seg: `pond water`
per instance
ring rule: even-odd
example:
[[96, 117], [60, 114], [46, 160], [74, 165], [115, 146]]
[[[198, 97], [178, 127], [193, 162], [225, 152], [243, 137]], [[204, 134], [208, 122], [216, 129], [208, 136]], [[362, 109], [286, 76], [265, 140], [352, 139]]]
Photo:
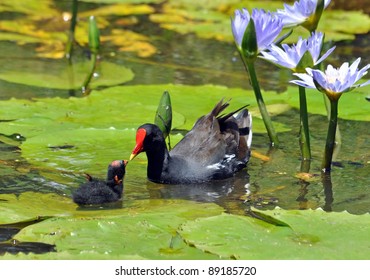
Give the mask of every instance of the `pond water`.
[[[312, 131], [312, 143], [313, 159], [311, 163], [311, 176], [309, 180], [302, 180], [296, 176], [300, 171], [300, 155], [298, 147], [299, 112], [295, 108], [273, 117], [275, 121], [286, 124], [293, 124], [290, 131], [279, 134], [282, 145], [275, 149], [270, 148], [266, 133], [254, 133], [253, 144], [254, 155], [251, 159], [247, 169], [240, 172], [230, 179], [208, 184], [185, 186], [160, 185], [146, 181], [146, 158], [143, 154], [128, 165], [125, 181], [125, 191], [122, 207], [130, 206], [132, 202], [137, 200], [174, 198], [205, 202], [214, 202], [225, 208], [228, 213], [244, 214], [250, 205], [260, 209], [271, 209], [278, 206], [284, 209], [311, 209], [322, 208], [327, 211], [347, 211], [354, 214], [362, 214], [370, 211], [370, 153], [369, 122], [340, 119], [340, 129], [342, 133], [342, 144], [336, 158], [331, 178], [323, 179], [320, 174], [320, 167], [327, 127], [326, 116], [311, 114], [309, 118]], [[145, 15], [140, 17], [141, 24], [132, 26], [133, 31], [149, 36], [157, 51], [152, 57], [145, 58], [126, 52], [118, 51], [116, 46], [108, 42], [103, 44], [101, 51], [102, 60], [128, 67], [135, 73], [135, 78], [124, 85], [182, 84], [189, 85], [213, 84], [234, 88], [250, 89], [246, 73], [233, 43], [209, 39], [202, 39], [194, 34], [181, 35], [173, 31], [165, 30], [154, 24]], [[74, 189], [83, 181], [81, 174], [90, 170], [82, 170], [77, 174], [63, 174], [63, 179], [52, 180], [50, 174], [54, 171], [42, 170], [22, 157], [20, 142], [28, 140], [15, 135], [0, 134], [0, 194], [12, 194], [19, 195], [28, 191], [51, 193], [69, 197]], [[36, 69], [46, 72], [52, 71], [56, 60], [36, 57], [35, 44], [20, 45], [11, 41], [0, 41], [0, 56], [1, 72], [19, 70], [33, 66], [35, 61], [47, 62], [45, 69]], [[79, 91], [66, 90], [24, 85], [0, 79], [0, 99], [7, 100], [11, 98], [24, 99], [54, 97], [67, 98], [73, 95], [84, 99]], [[335, 64], [339, 61], [347, 61], [359, 56], [363, 58], [361, 65], [370, 64], [370, 33], [356, 36], [356, 40], [338, 42], [334, 55], [329, 58], [329, 62]], [[287, 83], [291, 77], [289, 71], [280, 71], [261, 61], [256, 65], [262, 89], [276, 91], [277, 95], [287, 89]], [[81, 3], [81, 11], [100, 5]], [[86, 56], [86, 48], [77, 48], [76, 55]], [[67, 0], [57, 8], [63, 10], [70, 6]], [[364, 110], [369, 111], [369, 102], [364, 101]], [[123, 156], [128, 156], [132, 150], [127, 150]], [[105, 170], [101, 170], [98, 176], [104, 176]], [[112, 22], [116, 22], [117, 16], [112, 16]], [[208, 112], [196, 112], [200, 116]], [[109, 28], [118, 28], [112, 23]], [[154, 107], [159, 100], [153, 100]], [[264, 161], [262, 155], [270, 158]], [[105, 167], [108, 163], [99, 163]]]

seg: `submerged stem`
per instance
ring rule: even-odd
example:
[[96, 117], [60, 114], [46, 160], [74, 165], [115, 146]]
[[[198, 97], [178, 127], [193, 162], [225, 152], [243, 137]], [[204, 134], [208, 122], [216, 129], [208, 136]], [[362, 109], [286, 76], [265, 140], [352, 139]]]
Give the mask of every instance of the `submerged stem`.
[[335, 143], [335, 138], [337, 125], [338, 105], [338, 100], [330, 100], [330, 115], [329, 124], [326, 142], [323, 161], [322, 162], [322, 172], [327, 173], [331, 172], [331, 166], [333, 154]]
[[97, 53], [93, 52], [92, 55], [92, 63], [90, 71], [87, 76], [82, 86], [82, 92], [84, 95], [88, 95], [89, 94], [91, 90], [89, 89], [89, 85], [95, 71], [96, 67], [97, 57]]
[[249, 74], [250, 77], [250, 81], [253, 88], [259, 109], [270, 140], [271, 145], [273, 146], [277, 146], [279, 145], [279, 141], [277, 135], [275, 131], [270, 117], [263, 99], [262, 95], [258, 81], [254, 65], [254, 62], [245, 61], [245, 65]]
[[301, 86], [299, 86], [299, 90], [300, 110], [300, 145], [302, 157], [302, 160], [311, 160], [310, 140], [309, 129], [308, 119], [307, 104], [305, 88]]

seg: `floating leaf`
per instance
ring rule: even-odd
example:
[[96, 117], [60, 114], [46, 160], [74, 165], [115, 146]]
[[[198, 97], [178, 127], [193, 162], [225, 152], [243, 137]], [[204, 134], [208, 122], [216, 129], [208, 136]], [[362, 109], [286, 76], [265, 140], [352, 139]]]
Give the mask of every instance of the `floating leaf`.
[[149, 42], [150, 38], [144, 35], [128, 30], [111, 29], [111, 34], [102, 37], [103, 42], [109, 41], [117, 47], [119, 51], [131, 52], [136, 53], [140, 57], [148, 57], [156, 53], [157, 49]]
[[180, 239], [174, 244], [177, 229], [181, 223], [201, 217], [206, 217], [219, 214], [224, 210], [220, 207], [211, 203], [203, 204], [189, 201], [173, 200], [147, 200], [135, 201], [128, 208], [114, 209], [90, 210], [76, 209], [76, 205], [68, 198], [50, 194], [30, 193], [23, 193], [18, 199], [13, 195], [0, 195], [0, 206], [6, 206], [6, 210], [0, 214], [0, 220], [26, 220], [33, 215], [47, 214], [54, 214], [54, 218], [26, 227], [14, 237], [21, 242], [41, 242], [49, 244], [55, 244], [57, 252], [35, 256], [31, 254], [25, 256], [21, 254], [16, 256], [6, 255], [5, 258], [34, 258], [100, 259], [108, 255], [110, 259], [132, 258], [167, 259], [214, 259], [215, 256], [188, 246]]
[[[12, 99], [8, 101], [0, 101], [1, 108], [0, 119], [13, 121], [0, 122], [0, 130], [7, 135], [19, 133], [28, 139], [21, 144], [22, 155], [28, 162], [37, 167], [42, 175], [64, 185], [75, 184], [76, 179], [84, 172], [105, 176], [107, 163], [115, 159], [123, 159], [128, 158], [134, 145], [136, 127], [147, 122], [152, 122], [157, 108], [156, 104], [164, 90], [171, 92], [171, 101], [173, 110], [173, 127], [189, 130], [200, 116], [207, 114], [221, 98], [233, 98], [230, 110], [236, 109], [247, 104], [251, 104], [248, 108], [257, 108], [253, 92], [242, 89], [231, 89], [219, 86], [193, 86], [167, 85], [137, 86], [121, 86], [93, 92], [85, 98], [50, 98], [38, 99], [33, 101]], [[265, 132], [262, 120], [253, 111], [254, 119], [254, 131]], [[281, 103], [281, 98], [275, 94], [271, 94], [268, 99], [271, 103]], [[179, 134], [171, 135], [172, 145], [176, 144], [183, 136]], [[276, 129], [283, 131], [289, 130], [288, 126], [276, 124]], [[56, 149], [52, 147], [69, 147], [61, 149]]]
[[[40, 61], [34, 61], [24, 62], [23, 71], [17, 70], [8, 70], [4, 72], [0, 72], [0, 78], [9, 82], [25, 84], [25, 85], [58, 89], [79, 89], [81, 86], [91, 66], [89, 61], [82, 63], [69, 64], [65, 61], [53, 61], [44, 62]], [[97, 76], [92, 79], [91, 84], [91, 88], [95, 88], [101, 86], [110, 86], [127, 82], [133, 79], [134, 75], [132, 71], [126, 67], [103, 61], [99, 63], [98, 62], [96, 70]]]
[[52, 8], [53, 4], [53, 0], [33, 1], [30, 0], [28, 1], [2, 0], [0, 4], [0, 12], [16, 12], [26, 14], [38, 19], [53, 16], [57, 16], [57, 11]]
[[[150, 19], [154, 22], [159, 23], [161, 27], [178, 32], [182, 34], [193, 33], [197, 34], [200, 38], [211, 38], [224, 41], [233, 41], [230, 25], [230, 18], [233, 14], [235, 9], [247, 8], [250, 11], [255, 8], [263, 9], [273, 11], [283, 8], [283, 1], [260, 1], [256, 0], [240, 1], [209, 1], [205, 0], [195, 1], [184, 1], [168, 1], [163, 7], [161, 13], [151, 14]], [[318, 29], [325, 33], [325, 38], [330, 41], [353, 40], [356, 34], [364, 34], [370, 31], [370, 17], [361, 11], [325, 10], [320, 21]], [[300, 27], [295, 29], [292, 35], [283, 42], [290, 43], [296, 42], [300, 36], [306, 37], [309, 35], [307, 31]], [[349, 24], [343, 24], [344, 21]], [[283, 33], [287, 33], [284, 29]]]
[[[62, 13], [49, 7], [50, 1], [43, 1], [42, 5], [30, 0], [27, 5], [19, 4], [5, 4], [4, 10], [12, 9], [8, 7], [14, 6], [14, 11], [25, 9], [25, 16], [16, 18], [16, 20], [0, 20], [0, 30], [6, 31], [6, 33], [0, 33], [0, 40], [14, 40], [17, 44], [34, 43], [38, 43], [36, 49], [38, 57], [54, 58], [52, 59], [65, 57], [65, 45], [68, 40], [66, 33], [70, 26], [70, 17], [68, 13]], [[75, 30], [75, 39], [81, 45], [87, 45], [87, 25], [88, 19], [91, 15], [98, 16], [98, 24], [101, 30], [111, 25], [111, 19], [107, 17], [118, 16], [148, 14], [154, 11], [153, 7], [146, 5], [121, 3], [114, 5], [105, 5], [96, 9], [79, 12], [79, 20]], [[120, 34], [113, 34], [111, 29], [104, 32], [104, 36], [101, 37], [102, 41], [106, 41], [113, 40], [115, 45], [119, 45], [119, 51], [127, 51], [136, 53], [141, 57], [147, 57], [156, 53], [156, 48], [150, 43], [148, 38], [142, 35], [140, 39], [137, 33], [127, 31]], [[121, 34], [124, 39], [117, 39]], [[0, 12], [2, 7], [0, 3]], [[133, 36], [132, 34], [137, 34], [137, 36]], [[16, 3], [20, 1], [12, 1]]]
[[111, 3], [126, 3], [128, 2], [132, 4], [138, 4], [145, 3], [149, 4], [151, 3], [153, 4], [160, 3], [163, 1], [161, 0], [79, 0], [83, 2], [96, 3], [106, 4]]
[[270, 211], [263, 211], [263, 213], [290, 225], [290, 227], [275, 226], [253, 218], [224, 214], [218, 216], [198, 219], [184, 224], [179, 232], [187, 243], [205, 251], [224, 257], [233, 257], [239, 259], [368, 259], [368, 251], [363, 249], [370, 246], [368, 235], [370, 228], [370, 215], [352, 215], [346, 212], [338, 213], [327, 213], [321, 210], [307, 210], [303, 211], [275, 209]]
[[[79, 13], [79, 17], [88, 17], [91, 15], [93, 15], [97, 17], [100, 16], [113, 16], [111, 15], [119, 16], [136, 15], [145, 14], [149, 14], [153, 12], [154, 12], [154, 8], [148, 5], [144, 5], [136, 4], [137, 5], [126, 3], [118, 3], [120, 1], [116, 1], [118, 4], [109, 5], [105, 5], [96, 9], [92, 10], [84, 11]], [[104, 5], [105, 4], [109, 1], [104, 1]]]
[[[342, 95], [339, 101], [339, 113], [338, 111], [339, 118], [351, 120], [364, 121], [370, 121], [370, 116], [366, 108], [368, 108], [368, 104], [365, 99], [368, 93], [365, 86], [365, 88], [359, 88], [349, 92]], [[312, 89], [306, 89], [306, 93], [308, 108], [308, 113], [314, 114], [327, 115], [327, 114], [324, 102], [324, 98], [322, 93], [316, 90]], [[286, 102], [291, 106], [295, 108], [299, 109], [299, 101], [298, 88], [292, 87], [288, 87], [288, 90], [282, 95], [286, 97]]]

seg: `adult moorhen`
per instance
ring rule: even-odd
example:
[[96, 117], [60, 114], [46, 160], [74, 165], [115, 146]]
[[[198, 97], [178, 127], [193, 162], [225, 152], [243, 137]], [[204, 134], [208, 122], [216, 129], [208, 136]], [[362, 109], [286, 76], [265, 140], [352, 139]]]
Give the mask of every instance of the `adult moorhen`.
[[90, 205], [101, 204], [118, 201], [122, 197], [123, 189], [123, 181], [125, 173], [125, 168], [127, 164], [127, 160], [115, 160], [109, 164], [107, 174], [107, 180], [102, 180], [96, 179], [87, 174], [88, 182], [82, 184], [73, 194], [73, 201], [79, 205]]
[[147, 176], [149, 180], [157, 183], [170, 184], [187, 184], [205, 182], [217, 179], [222, 179], [230, 177], [236, 172], [246, 167], [248, 161], [250, 157], [250, 150], [252, 138], [252, 118], [245, 106], [237, 110], [225, 115], [219, 115], [230, 104], [221, 100], [216, 105], [210, 113], [199, 118], [193, 127], [175, 147], [169, 153], [161, 131], [156, 125], [150, 124], [145, 124], [139, 127], [136, 134], [136, 145], [130, 157], [130, 161], [140, 153], [145, 151], [148, 159]]

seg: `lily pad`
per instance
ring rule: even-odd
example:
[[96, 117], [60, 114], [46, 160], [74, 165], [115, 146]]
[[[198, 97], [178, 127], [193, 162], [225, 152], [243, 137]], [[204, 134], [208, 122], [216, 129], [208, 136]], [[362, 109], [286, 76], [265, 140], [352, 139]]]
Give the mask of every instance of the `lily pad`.
[[113, 29], [110, 34], [102, 37], [102, 42], [109, 41], [118, 48], [118, 51], [130, 52], [135, 53], [140, 57], [147, 57], [151, 56], [157, 52], [156, 47], [151, 44], [149, 37], [129, 30], [125, 30]]
[[0, 4], [0, 12], [14, 12], [23, 13], [29, 15], [31, 15], [38, 18], [41, 16], [56, 16], [56, 11], [52, 8], [53, 2], [52, 0], [34, 1], [28, 1], [24, 2], [24, 1], [2, 0]]
[[[43, 62], [39, 61], [25, 62], [25, 69], [29, 69], [28, 71], [10, 70], [4, 72], [0, 72], [0, 78], [9, 82], [25, 84], [25, 85], [59, 89], [76, 89], [80, 88], [90, 68], [90, 62], [78, 63], [71, 65], [65, 62], [51, 61]], [[132, 71], [126, 67], [103, 61], [98, 63], [96, 71], [96, 77], [93, 77], [91, 84], [91, 88], [95, 88], [101, 86], [111, 86], [127, 82], [133, 79], [134, 75]], [[50, 70], [45, 71], [45, 69], [56, 69], [54, 73], [50, 73]], [[55, 67], [50, 67], [51, 62]]]
[[1, 206], [7, 206], [5, 211], [0, 217], [4, 221], [15, 220], [15, 217], [26, 220], [31, 216], [50, 214], [54, 215], [54, 218], [50, 218], [42, 222], [26, 227], [13, 238], [21, 242], [41, 242], [49, 244], [55, 244], [57, 252], [37, 256], [30, 254], [26, 256], [21, 254], [17, 256], [4, 255], [9, 258], [81, 259], [99, 259], [103, 258], [116, 259], [141, 259], [145, 258], [154, 259], [214, 259], [215, 256], [188, 246], [176, 236], [176, 230], [181, 223], [201, 217], [206, 217], [219, 214], [224, 210], [215, 204], [203, 204], [189, 201], [173, 200], [150, 200], [135, 201], [129, 208], [113, 209], [105, 209], [92, 211], [84, 210], [76, 210], [76, 205], [68, 198], [58, 196], [35, 193], [24, 193], [18, 199], [11, 195], [1, 195]]
[[[135, 131], [141, 124], [153, 121], [159, 100], [164, 90], [171, 92], [173, 115], [173, 128], [189, 130], [200, 116], [208, 113], [221, 98], [233, 98], [230, 104], [230, 110], [234, 110], [249, 103], [254, 119], [254, 132], [265, 132], [262, 120], [258, 118], [258, 111], [253, 92], [241, 89], [216, 86], [186, 86], [165, 84], [167, 85], [137, 86], [118, 86], [99, 91], [94, 91], [88, 96], [84, 98], [51, 98], [37, 99], [33, 101], [12, 99], [7, 101], [0, 101], [0, 105], [3, 109], [0, 115], [0, 119], [7, 122], [0, 122], [0, 132], [9, 135], [17, 132], [27, 139], [20, 145], [22, 156], [44, 176], [64, 185], [76, 184], [76, 180], [85, 172], [105, 177], [107, 163], [116, 159], [127, 159], [135, 144]], [[281, 97], [274, 93], [266, 93], [266, 102], [278, 104], [282, 103]], [[171, 136], [171, 144], [175, 145], [183, 136], [179, 134]], [[288, 126], [276, 123], [276, 130], [281, 131], [290, 130]]]
[[123, 3], [138, 4], [145, 3], [149, 4], [151, 3], [153, 4], [160, 3], [163, 1], [161, 0], [79, 0], [83, 2], [96, 3], [106, 4], [111, 3], [109, 4], [116, 3]]
[[[121, 3], [119, 4], [105, 5], [96, 9], [92, 10], [85, 11], [78, 13], [79, 17], [88, 17], [91, 15], [93, 15], [97, 17], [104, 16], [113, 16], [111, 15], [119, 16], [123, 16], [139, 14], [149, 14], [153, 12], [154, 12], [154, 8], [148, 5], [138, 5], [140, 4], [135, 5], [131, 3]], [[104, 1], [105, 4], [109, 1]], [[124, 1], [127, 2], [129, 1]]]
[[[359, 88], [352, 91], [343, 94], [339, 101], [339, 110], [338, 114], [340, 118], [349, 120], [364, 121], [370, 121], [370, 116], [368, 112], [368, 103], [365, 98], [369, 93], [363, 88]], [[310, 89], [306, 89], [307, 104], [309, 113], [314, 114], [327, 115], [325, 106], [323, 93], [316, 90]], [[282, 95], [286, 96], [286, 100], [289, 105], [295, 108], [299, 108], [299, 101], [298, 88], [294, 87], [288, 87], [288, 90]]]
[[[334, 42], [346, 40], [354, 40], [356, 34], [367, 34], [370, 30], [370, 17], [366, 14], [361, 11], [353, 11], [331, 10], [325, 10], [319, 23], [317, 30], [325, 34], [325, 41], [331, 42], [330, 41]], [[294, 33], [283, 42], [288, 43], [296, 43], [299, 37], [307, 38], [309, 36], [309, 32], [302, 27], [298, 27], [294, 29]], [[287, 32], [284, 29], [283, 32]]]
[[[11, 40], [20, 45], [28, 43], [38, 43], [36, 48], [37, 56], [51, 59], [62, 58], [65, 56], [65, 44], [67, 41], [67, 32], [70, 26], [71, 15], [67, 12], [63, 12], [58, 10], [52, 6], [52, 2], [48, 0], [41, 4], [37, 1], [31, 0], [25, 5], [19, 1], [14, 1], [0, 5], [0, 11], [19, 12], [15, 20], [0, 20], [0, 30], [6, 31], [0, 34], [0, 40]], [[156, 48], [149, 42], [149, 38], [143, 35], [134, 32], [122, 31], [121, 33], [105, 31], [105, 29], [112, 24], [111, 16], [132, 16], [152, 13], [155, 9], [148, 5], [138, 3], [134, 1], [116, 1], [117, 4], [109, 5], [104, 5], [95, 9], [84, 11], [80, 11], [78, 15], [79, 20], [75, 30], [75, 39], [79, 45], [87, 45], [88, 33], [87, 20], [92, 14], [97, 17], [98, 27], [103, 31], [102, 41], [111, 41], [118, 47], [120, 51], [129, 51], [135, 53], [141, 57], [146, 57], [156, 53]], [[103, 4], [109, 4], [105, 0]], [[124, 35], [124, 39], [119, 37]]]
[[[211, 38], [224, 41], [233, 41], [233, 38], [230, 25], [230, 16], [233, 16], [235, 9], [247, 8], [250, 11], [255, 8], [276, 11], [276, 9], [283, 9], [283, 1], [255, 1], [253, 0], [232, 2], [228, 1], [208, 1], [204, 0], [198, 1], [170, 1], [164, 5], [161, 13], [151, 14], [150, 19], [154, 22], [159, 23], [161, 27], [178, 32], [182, 34], [193, 33], [197, 34], [199, 37], [209, 39]], [[370, 17], [361, 11], [324, 10], [318, 29], [326, 34], [326, 40], [335, 41], [354, 39], [356, 34], [365, 34], [370, 31]], [[288, 43], [295, 43], [299, 36], [308, 37], [308, 31], [302, 28], [297, 28], [293, 34], [285, 41]]]
[[321, 210], [307, 210], [303, 211], [295, 210], [291, 211], [279, 209], [262, 212], [290, 225], [290, 227], [280, 227], [247, 217], [226, 214], [222, 214], [218, 216], [203, 218], [183, 224], [179, 232], [188, 244], [203, 250], [226, 258], [247, 259], [368, 259], [368, 250], [370, 243], [368, 236], [370, 229], [370, 214], [358, 216], [344, 212], [340, 213], [327, 213]]

